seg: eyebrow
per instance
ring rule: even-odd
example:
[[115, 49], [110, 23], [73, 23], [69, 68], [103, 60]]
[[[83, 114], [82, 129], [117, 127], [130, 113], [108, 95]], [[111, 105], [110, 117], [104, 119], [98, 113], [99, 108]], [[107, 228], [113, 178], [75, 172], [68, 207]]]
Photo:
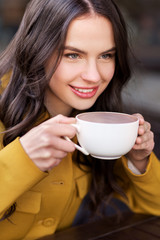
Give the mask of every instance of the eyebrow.
[[[86, 54], [86, 52], [77, 48], [69, 46], [65, 46], [64, 49], [65, 50], [69, 50], [77, 52], [82, 54]], [[102, 54], [111, 52], [115, 52], [116, 51], [116, 47], [112, 47], [112, 48], [105, 51], [100, 54]]]

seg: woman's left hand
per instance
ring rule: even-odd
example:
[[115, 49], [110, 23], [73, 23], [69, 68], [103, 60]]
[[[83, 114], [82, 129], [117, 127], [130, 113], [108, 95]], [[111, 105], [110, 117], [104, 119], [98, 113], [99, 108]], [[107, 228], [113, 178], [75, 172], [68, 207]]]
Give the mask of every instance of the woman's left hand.
[[130, 152], [126, 155], [130, 161], [134, 164], [136, 168], [138, 168], [141, 173], [145, 172], [146, 167], [148, 162], [149, 155], [150, 155], [154, 147], [154, 136], [152, 131], [151, 130], [151, 125], [150, 123], [145, 121], [142, 115], [138, 114], [133, 114], [139, 118], [139, 124], [138, 135], [135, 144]]

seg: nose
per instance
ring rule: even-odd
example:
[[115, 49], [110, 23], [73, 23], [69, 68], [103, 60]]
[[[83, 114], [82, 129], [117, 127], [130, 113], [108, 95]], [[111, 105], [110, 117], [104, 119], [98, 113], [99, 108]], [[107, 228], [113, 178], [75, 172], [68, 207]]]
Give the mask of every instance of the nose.
[[93, 82], [97, 82], [101, 80], [101, 78], [98, 67], [96, 61], [92, 60], [92, 61], [86, 63], [85, 68], [81, 75], [83, 80]]

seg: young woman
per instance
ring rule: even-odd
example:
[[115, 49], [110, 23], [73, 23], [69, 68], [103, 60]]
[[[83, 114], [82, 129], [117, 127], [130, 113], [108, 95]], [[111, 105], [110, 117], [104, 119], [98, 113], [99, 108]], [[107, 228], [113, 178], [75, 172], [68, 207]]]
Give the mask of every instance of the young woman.
[[141, 213], [154, 214], [160, 215], [160, 203], [159, 177], [160, 163], [152, 151], [154, 145], [153, 134], [150, 129], [150, 124], [144, 120], [141, 115], [137, 114], [140, 120], [137, 140], [134, 147], [126, 156], [114, 161], [105, 161], [86, 156], [76, 150], [73, 143], [65, 140], [64, 135], [75, 140], [76, 129], [70, 124], [76, 121], [74, 117], [78, 112], [91, 111], [122, 111], [121, 104], [121, 90], [130, 77], [130, 70], [127, 56], [128, 52], [127, 32], [123, 18], [113, 0], [32, 0], [26, 10], [18, 31], [8, 47], [1, 56], [0, 61], [1, 94], [0, 103], [0, 138], [1, 142], [0, 159], [0, 214], [1, 218], [0, 225], [0, 239], [35, 239], [52, 234], [56, 231], [71, 226], [84, 197], [89, 194], [89, 207], [93, 213], [99, 212], [103, 202], [108, 202], [113, 197], [120, 199], [128, 205], [131, 210]]

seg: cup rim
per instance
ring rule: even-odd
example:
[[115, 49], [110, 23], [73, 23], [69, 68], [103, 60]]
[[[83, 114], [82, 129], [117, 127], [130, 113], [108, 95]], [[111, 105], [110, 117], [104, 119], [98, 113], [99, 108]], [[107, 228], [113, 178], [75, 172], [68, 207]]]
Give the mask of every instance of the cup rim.
[[[134, 123], [140, 120], [139, 119], [137, 116], [126, 113], [118, 112], [97, 111], [92, 111], [94, 112], [86, 112], [80, 113], [76, 115], [76, 119], [80, 120], [78, 121], [86, 122], [102, 124], [129, 124]], [[88, 120], [80, 119], [79, 117], [83, 115], [97, 114], [101, 114], [102, 113], [107, 115], [108, 114], [121, 115], [126, 116], [132, 119], [134, 121], [129, 122], [125, 121], [127, 122], [119, 122], [113, 123], [115, 122], [111, 123], [113, 122], [107, 123], [90, 121]]]

